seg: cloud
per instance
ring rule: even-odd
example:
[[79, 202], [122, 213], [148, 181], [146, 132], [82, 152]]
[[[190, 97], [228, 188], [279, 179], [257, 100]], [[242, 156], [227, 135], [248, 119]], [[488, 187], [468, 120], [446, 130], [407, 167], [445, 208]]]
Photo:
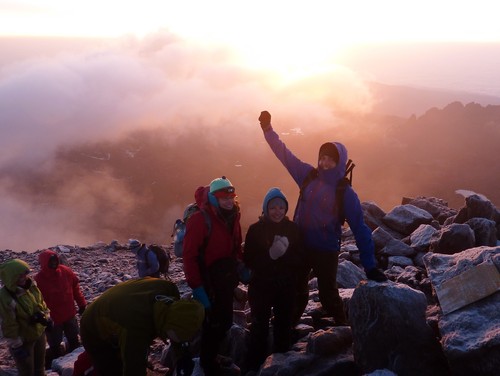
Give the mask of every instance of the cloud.
[[[367, 90], [351, 71], [341, 70], [323, 72], [321, 76], [280, 83], [270, 72], [249, 70], [238, 65], [231, 51], [224, 48], [209, 48], [186, 42], [169, 33], [163, 32], [140, 39], [126, 38], [92, 44], [80, 42], [83, 50], [59, 48], [33, 48], [33, 56], [5, 48], [0, 65], [0, 123], [2, 134], [0, 141], [0, 188], [3, 198], [1, 205], [3, 216], [0, 234], [4, 240], [3, 247], [35, 247], [63, 242], [74, 243], [95, 240], [96, 233], [113, 238], [113, 222], [124, 218], [128, 220], [140, 204], [125, 182], [117, 181], [107, 170], [98, 176], [81, 176], [76, 180], [74, 171], [68, 180], [62, 177], [64, 171], [73, 167], [56, 164], [56, 153], [90, 143], [119, 141], [138, 131], [162, 128], [165, 139], [172, 144], [177, 137], [203, 134], [204, 141], [214, 145], [231, 139], [240, 140], [247, 134], [255, 138], [258, 114], [264, 109], [270, 110], [282, 130], [300, 129], [304, 131], [332, 126], [335, 122], [335, 111], [365, 111], [370, 101]], [[49, 176], [59, 177], [59, 185], [37, 186], [37, 176], [41, 181]], [[27, 188], [19, 189], [15, 185], [26, 184], [21, 175], [32, 174]], [[50, 41], [30, 41], [31, 46]], [[253, 144], [245, 142], [242, 147], [253, 148]], [[111, 202], [113, 209], [103, 210]], [[11, 49], [17, 44], [7, 43]]]
[[[28, 166], [50, 157], [59, 146], [106, 139], [116, 139], [133, 130], [162, 126], [177, 128], [217, 127], [227, 119], [254, 122], [256, 108], [273, 107], [291, 114], [300, 114], [301, 110], [314, 108], [320, 117], [336, 108], [352, 110], [358, 108], [359, 98], [363, 98], [362, 106], [366, 108], [367, 92], [351, 73], [333, 71], [327, 75], [327, 90], [320, 88], [325, 76], [304, 81], [285, 87], [271, 86], [267, 72], [254, 72], [240, 68], [232, 62], [231, 52], [223, 49], [209, 50], [183, 41], [168, 33], [158, 33], [143, 39], [120, 39], [114, 44], [81, 53], [63, 51], [49, 56], [39, 56], [2, 66], [0, 73], [0, 122], [3, 136], [0, 142], [0, 168], [11, 165]], [[307, 92], [314, 92], [314, 96], [307, 96]], [[284, 95], [284, 91], [296, 93]]]

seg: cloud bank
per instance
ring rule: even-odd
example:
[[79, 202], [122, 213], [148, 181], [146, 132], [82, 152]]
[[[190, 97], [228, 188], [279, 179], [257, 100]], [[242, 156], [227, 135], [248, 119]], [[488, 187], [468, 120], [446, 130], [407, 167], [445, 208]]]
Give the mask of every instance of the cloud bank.
[[[19, 177], [26, 173], [50, 173], [55, 167], [54, 158], [61, 149], [88, 143], [120, 140], [135, 131], [164, 128], [171, 143], [177, 137], [201, 130], [207, 131], [213, 142], [247, 132], [255, 133], [256, 119], [260, 110], [267, 109], [279, 114], [287, 129], [316, 130], [333, 125], [338, 111], [365, 112], [370, 110], [372, 98], [362, 80], [346, 68], [332, 66], [332, 70], [319, 75], [289, 82], [278, 81], [270, 72], [249, 70], [240, 66], [232, 52], [224, 48], [210, 49], [184, 41], [169, 33], [162, 32], [139, 39], [128, 38], [98, 43], [93, 47], [87, 43], [81, 51], [74, 48], [33, 49], [33, 56], [28, 52], [21, 57], [17, 51], [6, 48], [0, 61], [0, 125], [2, 132], [0, 143], [0, 191], [2, 195], [0, 210], [7, 214], [2, 219], [0, 248], [36, 247], [66, 240], [76, 242], [92, 239], [92, 234], [85, 234], [84, 217], [95, 216], [97, 209], [92, 207], [92, 198], [99, 192], [115, 202], [116, 192], [107, 192], [97, 182], [75, 181], [53, 188], [57, 203], [43, 203], [19, 193]], [[114, 190], [121, 193], [122, 201], [115, 204], [125, 212], [133, 209], [128, 200], [127, 188], [114, 185]], [[2, 41], [6, 47], [16, 45]], [[43, 41], [31, 41], [33, 46]], [[37, 187], [31, 187], [30, 192], [36, 191]]]

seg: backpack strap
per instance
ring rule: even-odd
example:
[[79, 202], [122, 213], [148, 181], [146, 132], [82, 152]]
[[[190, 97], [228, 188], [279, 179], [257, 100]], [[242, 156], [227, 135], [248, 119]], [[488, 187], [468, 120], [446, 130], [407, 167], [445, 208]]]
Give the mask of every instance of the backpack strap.
[[350, 158], [346, 164], [346, 170], [344, 178], [348, 179], [349, 184], [352, 186], [352, 173], [355, 166], [355, 165], [351, 159]]
[[203, 282], [206, 285], [205, 288], [208, 288], [208, 273], [205, 262], [205, 250], [208, 244], [209, 238], [211, 234], [212, 226], [211, 220], [207, 211], [203, 208], [199, 206], [199, 210], [202, 214], [205, 220], [205, 223], [207, 227], [207, 234], [204, 238], [202, 243], [199, 249], [198, 259], [198, 263]]
[[[339, 181], [337, 185], [336, 192], [336, 204], [339, 222], [340, 222], [341, 226], [343, 226], [345, 222], [344, 200], [344, 196], [346, 188], [350, 186], [350, 182], [348, 178], [346, 177], [345, 177]], [[352, 174], [352, 169], [351, 172]]]
[[293, 217], [295, 220], [297, 211], [300, 201], [303, 201], [303, 196], [305, 188], [315, 179], [318, 177], [319, 173], [317, 168], [312, 168], [308, 173], [302, 183], [300, 187], [299, 194], [298, 198]]

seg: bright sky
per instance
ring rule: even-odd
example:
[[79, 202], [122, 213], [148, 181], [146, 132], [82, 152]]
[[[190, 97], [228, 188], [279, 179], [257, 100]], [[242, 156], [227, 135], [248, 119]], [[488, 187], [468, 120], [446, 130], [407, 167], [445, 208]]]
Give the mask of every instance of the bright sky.
[[248, 66], [256, 68], [271, 68], [290, 64], [300, 69], [314, 67], [318, 68], [339, 53], [340, 49], [355, 43], [374, 42], [429, 41], [500, 41], [500, 30], [498, 23], [499, 2], [495, 0], [458, 1], [432, 0], [411, 1], [397, 0], [336, 0], [282, 1], [260, 0], [249, 1], [229, 0], [144, 0], [140, 1], [96, 0], [77, 1], [67, 0], [0, 0], [0, 36], [12, 35], [35, 36], [92, 36], [115, 37], [126, 34], [140, 37], [164, 29], [205, 44], [228, 45], [236, 50]]

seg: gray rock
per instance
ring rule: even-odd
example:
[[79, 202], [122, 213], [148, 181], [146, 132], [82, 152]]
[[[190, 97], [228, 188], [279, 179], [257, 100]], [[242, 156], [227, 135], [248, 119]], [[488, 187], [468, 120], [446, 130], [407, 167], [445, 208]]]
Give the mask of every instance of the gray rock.
[[465, 224], [469, 225], [474, 232], [475, 240], [475, 246], [495, 246], [497, 242], [497, 226], [495, 221], [483, 218], [474, 217], [465, 222]]
[[400, 256], [411, 257], [416, 254], [416, 250], [399, 240], [391, 239], [380, 252], [382, 255], [391, 256]]
[[425, 317], [427, 302], [424, 294], [405, 285], [390, 283], [376, 283], [371, 281], [361, 283], [354, 292], [349, 305], [351, 326], [353, 335], [353, 350], [356, 363], [361, 367], [363, 372], [372, 372], [378, 369], [388, 369], [399, 375], [434, 375], [439, 376], [448, 374], [446, 363], [440, 347], [431, 328], [427, 325]]
[[430, 224], [433, 219], [432, 215], [426, 211], [415, 206], [407, 204], [408, 205], [401, 205], [394, 208], [383, 217], [383, 222], [392, 229], [404, 235], [409, 235], [422, 224]]
[[[493, 294], [441, 317], [438, 322], [442, 338], [442, 345], [454, 376], [476, 375], [492, 376], [498, 374], [500, 366], [500, 316], [500, 290]], [[487, 263], [493, 263], [500, 271], [500, 247], [477, 247], [452, 255], [446, 255], [430, 253], [424, 257], [429, 277], [433, 286], [437, 288], [447, 281], [480, 264]]]
[[427, 251], [430, 245], [432, 238], [438, 230], [436, 230], [433, 226], [429, 225], [420, 225], [410, 236], [410, 246], [418, 252]]
[[474, 231], [467, 224], [458, 224], [454, 223], [444, 227], [432, 237], [429, 250], [436, 253], [451, 254], [455, 253], [474, 247], [475, 241]]

